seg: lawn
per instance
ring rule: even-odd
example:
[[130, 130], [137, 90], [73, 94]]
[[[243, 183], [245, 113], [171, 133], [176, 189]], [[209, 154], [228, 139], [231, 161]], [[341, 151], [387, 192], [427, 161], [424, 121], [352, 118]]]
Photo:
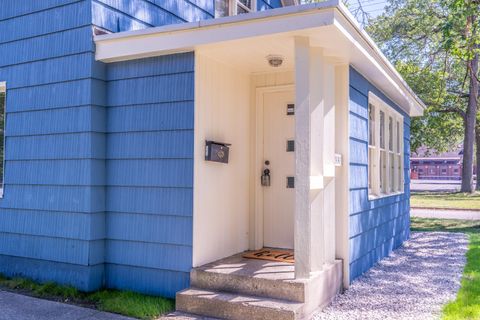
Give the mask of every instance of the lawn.
[[67, 303], [93, 308], [104, 311], [116, 313], [145, 320], [156, 319], [161, 315], [169, 312], [174, 309], [174, 301], [159, 297], [149, 296], [131, 292], [111, 290], [104, 290], [92, 293], [87, 293], [81, 292], [72, 287], [60, 286], [54, 283], [39, 284], [28, 279], [22, 278], [9, 278], [5, 277], [0, 274], [0, 288], [5, 290], [55, 301]]
[[473, 194], [461, 193], [412, 193], [411, 198], [411, 207], [424, 208], [433, 208], [456, 209], [469, 209], [480, 210], [480, 192], [477, 192]]
[[469, 235], [469, 248], [467, 252], [467, 263], [464, 269], [463, 277], [461, 283], [461, 287], [456, 299], [444, 306], [442, 320], [473, 319], [480, 319], [480, 221], [462, 220], [449, 220], [433, 219], [411, 218], [411, 227], [412, 231], [425, 231], [429, 232], [434, 231], [463, 232]]

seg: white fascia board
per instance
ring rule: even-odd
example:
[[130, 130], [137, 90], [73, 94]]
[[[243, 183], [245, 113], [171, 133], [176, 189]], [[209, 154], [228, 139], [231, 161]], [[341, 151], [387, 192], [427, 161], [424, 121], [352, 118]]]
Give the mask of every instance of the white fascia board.
[[96, 50], [96, 59], [105, 62], [111, 62], [134, 59], [181, 52], [192, 51], [197, 46], [261, 36], [295, 31], [334, 24], [334, 7], [338, 4], [338, 0], [303, 6], [293, 6], [217, 19], [207, 20], [193, 23], [189, 23], [114, 34], [95, 36]]

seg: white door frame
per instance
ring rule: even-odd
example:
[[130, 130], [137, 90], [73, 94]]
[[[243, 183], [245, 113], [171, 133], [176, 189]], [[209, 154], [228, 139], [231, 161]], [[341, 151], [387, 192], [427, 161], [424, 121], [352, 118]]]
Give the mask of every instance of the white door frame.
[[253, 249], [261, 249], [264, 244], [264, 207], [263, 188], [260, 182], [260, 176], [263, 169], [264, 143], [264, 127], [263, 123], [264, 107], [264, 101], [263, 96], [267, 93], [273, 93], [277, 92], [292, 91], [295, 95], [295, 87], [294, 83], [289, 85], [269, 86], [256, 88], [255, 120], [255, 130], [256, 128], [254, 158], [255, 160], [254, 175], [253, 179], [254, 183], [255, 206], [254, 221], [254, 231], [251, 233], [254, 237], [253, 241], [255, 248]]

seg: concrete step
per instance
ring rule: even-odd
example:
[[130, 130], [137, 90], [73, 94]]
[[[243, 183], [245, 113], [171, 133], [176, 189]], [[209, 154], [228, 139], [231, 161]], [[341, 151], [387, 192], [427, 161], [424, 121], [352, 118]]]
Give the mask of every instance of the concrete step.
[[159, 320], [221, 320], [221, 319], [196, 315], [180, 312], [173, 312], [171, 313], [163, 316], [158, 319]]
[[243, 294], [261, 297], [292, 301], [293, 302], [305, 302], [305, 284], [301, 282], [290, 281], [282, 279], [277, 279], [238, 274], [217, 272], [206, 269], [196, 268], [191, 271], [191, 286], [214, 291], [219, 291]]
[[177, 293], [176, 300], [176, 307], [177, 311], [205, 316], [231, 320], [294, 320], [299, 319], [302, 314], [303, 303], [267, 298], [216, 291], [202, 289], [190, 288]]

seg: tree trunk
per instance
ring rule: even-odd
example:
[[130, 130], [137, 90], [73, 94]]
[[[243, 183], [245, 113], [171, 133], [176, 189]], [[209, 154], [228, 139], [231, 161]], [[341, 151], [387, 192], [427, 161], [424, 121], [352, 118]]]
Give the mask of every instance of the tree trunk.
[[476, 184], [476, 190], [480, 190], [480, 126], [477, 119], [476, 138], [476, 173], [477, 177]]
[[479, 59], [479, 55], [475, 54], [473, 58], [468, 62], [469, 74], [469, 79], [470, 83], [469, 88], [469, 97], [465, 120], [465, 133], [463, 147], [463, 158], [462, 179], [461, 192], [471, 193], [474, 191], [473, 186], [473, 166], [474, 154], [475, 132], [477, 109], [477, 99], [479, 91], [479, 85], [476, 76], [478, 75]]

